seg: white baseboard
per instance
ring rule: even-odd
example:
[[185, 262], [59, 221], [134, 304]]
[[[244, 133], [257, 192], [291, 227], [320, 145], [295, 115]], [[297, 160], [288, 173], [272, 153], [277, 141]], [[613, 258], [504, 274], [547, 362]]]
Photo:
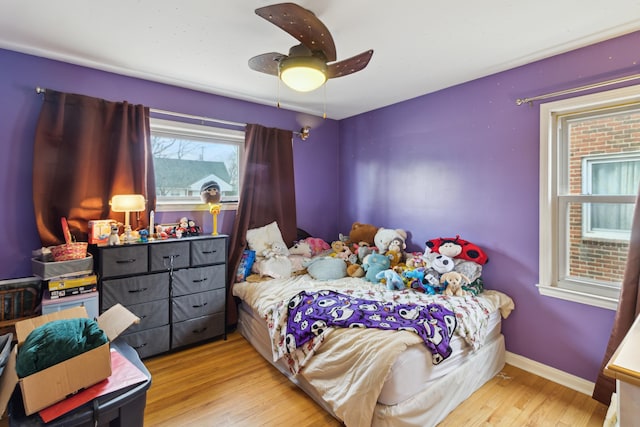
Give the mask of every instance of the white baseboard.
[[591, 396], [595, 385], [594, 383], [568, 373], [513, 353], [506, 352], [506, 363], [562, 385], [587, 395]]

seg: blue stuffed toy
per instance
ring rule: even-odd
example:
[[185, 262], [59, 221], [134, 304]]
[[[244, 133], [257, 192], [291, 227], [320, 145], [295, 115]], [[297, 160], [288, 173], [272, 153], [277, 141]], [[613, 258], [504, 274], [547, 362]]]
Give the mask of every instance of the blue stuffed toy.
[[436, 294], [436, 290], [434, 286], [431, 285], [428, 277], [426, 277], [426, 272], [424, 268], [420, 267], [412, 270], [407, 270], [403, 271], [402, 276], [407, 279], [411, 280], [411, 288], [421, 288], [426, 293], [432, 295]]
[[405, 288], [404, 282], [401, 277], [398, 273], [391, 269], [381, 271], [376, 274], [376, 279], [380, 280], [384, 279], [388, 290], [401, 290]]
[[365, 279], [370, 282], [375, 283], [379, 283], [380, 279], [377, 278], [377, 274], [381, 272], [390, 268], [391, 259], [384, 255], [378, 253], [374, 251], [365, 258], [362, 266], [366, 273], [365, 275]]

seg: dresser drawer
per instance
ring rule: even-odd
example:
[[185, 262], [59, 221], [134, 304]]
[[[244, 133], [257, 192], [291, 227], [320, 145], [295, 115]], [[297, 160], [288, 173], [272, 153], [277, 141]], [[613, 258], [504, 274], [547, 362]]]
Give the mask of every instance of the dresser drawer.
[[106, 248], [101, 248], [99, 275], [103, 278], [136, 274], [147, 272], [148, 268], [148, 257], [147, 246], [142, 245], [124, 246], [125, 245]]
[[149, 244], [150, 260], [150, 271], [166, 271], [172, 269], [176, 269], [188, 267], [190, 263], [190, 245], [188, 241], [184, 241], [180, 242], [163, 243], [163, 242]]
[[224, 310], [225, 298], [225, 289], [219, 289], [210, 291], [176, 297], [172, 298], [172, 322], [178, 322], [193, 318], [220, 312]]
[[225, 265], [221, 264], [212, 266], [186, 269], [181, 270], [174, 272], [172, 287], [172, 295], [177, 296], [225, 287]]
[[191, 265], [194, 266], [220, 263], [224, 263], [226, 260], [226, 238], [215, 238], [217, 239], [195, 240], [191, 242]]
[[170, 325], [160, 327], [146, 330], [131, 334], [122, 335], [117, 339], [122, 339], [137, 351], [139, 356], [143, 358], [169, 351], [170, 347]]
[[101, 292], [102, 301], [101, 308], [103, 311], [116, 304], [120, 303], [127, 306], [156, 300], [169, 298], [169, 273], [154, 274], [117, 279], [103, 280]]
[[223, 312], [211, 315], [197, 318], [177, 323], [173, 325], [172, 348], [176, 348], [218, 336], [224, 334], [225, 321]]
[[140, 304], [128, 305], [125, 307], [140, 319], [139, 323], [131, 326], [123, 333], [128, 334], [169, 324], [169, 299], [163, 299]]

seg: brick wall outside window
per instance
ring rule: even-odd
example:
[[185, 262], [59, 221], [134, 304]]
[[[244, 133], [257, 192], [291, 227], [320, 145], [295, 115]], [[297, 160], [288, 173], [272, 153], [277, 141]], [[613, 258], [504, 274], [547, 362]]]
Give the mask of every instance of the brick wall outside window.
[[[634, 112], [607, 117], [592, 118], [572, 123], [569, 132], [570, 143], [569, 156], [570, 167], [569, 188], [571, 194], [582, 194], [583, 157], [588, 155], [620, 153], [625, 152], [636, 152], [640, 150], [640, 112]], [[621, 282], [626, 262], [629, 241], [601, 239], [585, 239], [582, 234], [582, 205], [574, 202], [569, 209], [569, 275], [609, 282]]]

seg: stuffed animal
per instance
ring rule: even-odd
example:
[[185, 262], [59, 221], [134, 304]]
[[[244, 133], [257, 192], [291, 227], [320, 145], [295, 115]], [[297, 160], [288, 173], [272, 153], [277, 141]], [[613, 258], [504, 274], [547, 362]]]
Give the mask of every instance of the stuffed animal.
[[320, 257], [316, 257], [306, 260], [305, 265], [310, 276], [317, 280], [333, 280], [346, 277], [347, 273], [347, 267], [345, 262], [340, 259], [327, 256], [322, 256]]
[[365, 272], [361, 265], [356, 263], [352, 263], [348, 265], [347, 266], [347, 275], [350, 277], [363, 277], [365, 276]]
[[370, 282], [376, 283], [380, 280], [376, 277], [379, 272], [386, 270], [390, 268], [390, 260], [387, 256], [374, 252], [366, 256], [362, 266], [365, 272], [365, 279]]
[[293, 246], [289, 248], [289, 253], [292, 255], [299, 255], [307, 258], [311, 257], [313, 253], [311, 247], [309, 243], [303, 240], [296, 242]]
[[454, 271], [450, 271], [441, 275], [440, 280], [441, 284], [445, 285], [446, 287], [444, 291], [444, 295], [455, 296], [464, 296], [469, 295], [467, 291], [463, 289], [463, 279], [470, 283], [469, 279], [465, 276], [459, 273]]
[[111, 225], [111, 229], [110, 234], [108, 240], [108, 245], [111, 246], [118, 245], [120, 244], [120, 240], [118, 234], [119, 229], [118, 225], [114, 223], [114, 224]]
[[432, 239], [426, 242], [426, 248], [425, 252], [437, 252], [448, 256], [452, 258], [461, 258], [466, 260], [473, 261], [481, 265], [486, 264], [489, 260], [484, 251], [474, 244], [462, 239], [457, 234], [455, 238], [440, 238]]
[[427, 262], [425, 258], [423, 258], [423, 252], [414, 252], [412, 253], [405, 254], [406, 259], [405, 263], [408, 268], [422, 268], [420, 267], [427, 268], [431, 266]]
[[404, 282], [398, 273], [391, 269], [389, 269], [378, 272], [375, 277], [380, 283], [383, 279], [388, 290], [401, 290], [405, 288]]
[[272, 242], [268, 248], [262, 251], [262, 255], [264, 258], [285, 257], [287, 254], [287, 249], [285, 244], [281, 242]]
[[327, 251], [331, 249], [330, 245], [327, 242], [320, 238], [312, 237], [308, 237], [298, 242], [303, 242], [307, 243], [310, 247], [312, 252], [312, 256], [318, 255], [325, 251]]
[[340, 240], [332, 241], [331, 248], [334, 251], [330, 255], [347, 261], [352, 254], [352, 253], [347, 244]]
[[389, 246], [394, 239], [399, 239], [402, 243], [402, 249], [406, 248], [405, 243], [407, 238], [407, 234], [404, 230], [400, 229], [387, 229], [381, 226], [376, 233], [374, 237], [374, 241], [375, 245], [380, 253], [386, 253], [389, 248]]
[[453, 270], [455, 266], [454, 260], [448, 256], [437, 253], [428, 253], [425, 258], [429, 263], [432, 269], [436, 270], [439, 274], [443, 274]]
[[365, 242], [370, 246], [374, 246], [374, 239], [378, 229], [376, 226], [369, 224], [357, 222], [353, 222], [351, 230], [349, 234], [349, 241], [352, 245], [355, 244], [360, 244], [361, 242]]
[[454, 270], [469, 278], [470, 283], [481, 277], [482, 271], [482, 265], [479, 264], [473, 261], [468, 261], [457, 257], [454, 261]]

